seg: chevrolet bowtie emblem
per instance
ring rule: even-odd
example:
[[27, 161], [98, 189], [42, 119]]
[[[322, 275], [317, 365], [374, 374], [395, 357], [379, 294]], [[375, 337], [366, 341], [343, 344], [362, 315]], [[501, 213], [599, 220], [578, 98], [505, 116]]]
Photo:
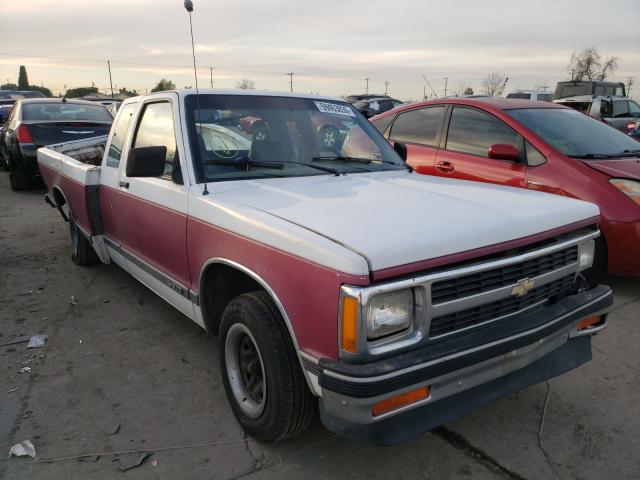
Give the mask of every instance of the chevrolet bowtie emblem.
[[513, 288], [511, 292], [511, 296], [514, 296], [519, 298], [525, 296], [530, 290], [534, 288], [535, 284], [535, 280], [531, 280], [527, 278], [525, 279], [519, 280], [517, 284]]

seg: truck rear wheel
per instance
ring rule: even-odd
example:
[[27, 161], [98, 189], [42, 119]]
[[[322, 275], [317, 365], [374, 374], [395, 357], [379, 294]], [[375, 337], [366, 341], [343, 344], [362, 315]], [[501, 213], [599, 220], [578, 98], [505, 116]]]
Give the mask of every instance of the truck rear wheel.
[[69, 224], [72, 248], [72, 255], [71, 257], [74, 262], [79, 265], [84, 266], [94, 265], [100, 263], [99, 257], [97, 255], [90, 242], [78, 228], [75, 222], [73, 215], [69, 214]]
[[302, 372], [297, 354], [283, 319], [268, 295], [263, 291], [241, 294], [231, 301], [225, 309], [220, 326], [220, 362], [225, 390], [235, 416], [245, 431], [260, 442], [272, 442], [292, 437], [306, 429], [314, 418], [315, 403]]

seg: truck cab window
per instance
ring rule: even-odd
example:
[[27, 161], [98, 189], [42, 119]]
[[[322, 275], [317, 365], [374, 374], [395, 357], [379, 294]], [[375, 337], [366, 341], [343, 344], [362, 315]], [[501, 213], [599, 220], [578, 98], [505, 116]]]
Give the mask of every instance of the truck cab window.
[[113, 135], [108, 150], [106, 165], [110, 167], [118, 168], [126, 135], [133, 115], [138, 106], [137, 102], [128, 104], [122, 108], [113, 127]]
[[172, 107], [169, 102], [155, 102], [145, 105], [142, 115], [138, 125], [132, 147], [166, 146], [167, 150], [167, 155], [165, 161], [165, 169], [162, 177], [170, 180], [179, 176], [179, 166], [176, 145], [174, 121]]

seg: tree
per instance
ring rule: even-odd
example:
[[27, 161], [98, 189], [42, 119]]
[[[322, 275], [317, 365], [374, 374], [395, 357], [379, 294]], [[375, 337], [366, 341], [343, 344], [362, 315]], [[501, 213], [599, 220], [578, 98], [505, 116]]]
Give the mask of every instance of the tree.
[[42, 86], [32, 85], [30, 86], [29, 86], [28, 90], [34, 91], [38, 91], [42, 93], [47, 97], [52, 97], [53, 95], [50, 89], [47, 88]]
[[20, 66], [19, 72], [18, 83], [18, 89], [21, 90], [28, 90], [29, 88], [29, 83], [25, 66]]
[[98, 87], [92, 86], [90, 87], [79, 87], [70, 89], [65, 92], [65, 98], [78, 98], [93, 93], [99, 93]]
[[138, 93], [135, 89], [133, 90], [127, 90], [127, 88], [125, 87], [123, 87], [118, 90], [120, 94], [128, 96], [137, 96], [138, 94]]
[[236, 88], [241, 89], [247, 90], [251, 90], [255, 89], [255, 83], [253, 80], [249, 79], [242, 79], [241, 81], [236, 84]]
[[164, 79], [163, 77], [158, 83], [151, 91], [153, 94], [153, 92], [157, 92], [169, 90], [172, 90], [176, 88], [174, 83], [170, 80]]
[[18, 90], [18, 85], [14, 83], [5, 83], [7, 84], [0, 85], [0, 89], [5, 90]]
[[486, 95], [491, 96], [499, 95], [507, 79], [504, 73], [496, 72], [489, 72], [481, 81], [481, 85]]
[[464, 91], [463, 95], [473, 95], [474, 93], [473, 88], [469, 87], [467, 87]]
[[571, 75], [571, 80], [583, 81], [604, 80], [614, 72], [618, 66], [618, 58], [614, 56], [605, 57], [600, 53], [596, 47], [591, 46], [586, 48], [581, 53], [572, 53], [567, 69]]

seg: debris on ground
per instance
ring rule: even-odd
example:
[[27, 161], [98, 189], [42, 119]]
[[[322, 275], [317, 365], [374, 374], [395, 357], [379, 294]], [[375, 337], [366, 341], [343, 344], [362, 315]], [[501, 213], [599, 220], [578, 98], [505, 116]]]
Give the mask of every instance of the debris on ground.
[[27, 335], [13, 335], [3, 342], [0, 346], [6, 346], [13, 345], [19, 343], [29, 342], [31, 337]]
[[86, 456], [83, 456], [78, 458], [78, 461], [83, 462], [97, 462], [100, 457], [99, 455], [90, 455]]
[[28, 349], [35, 348], [40, 348], [44, 346], [47, 339], [48, 339], [48, 335], [40, 334], [31, 337], [27, 346]]
[[153, 467], [157, 467], [158, 463], [158, 461], [154, 459], [151, 463], [151, 464]]
[[112, 436], [117, 434], [120, 430], [120, 424], [116, 424], [112, 429], [109, 434], [110, 435]]
[[20, 389], [18, 388], [20, 387], [18, 387], [8, 390], [7, 394], [8, 393], [12, 393]]
[[78, 304], [75, 296], [71, 296], [69, 301], [68, 303], [73, 306], [76, 306]]
[[143, 451], [137, 451], [139, 452], [128, 453], [124, 453], [116, 454], [112, 460], [113, 464], [116, 468], [122, 472], [135, 468], [141, 465], [147, 457], [153, 454], [151, 452]]
[[21, 368], [18, 371], [18, 373], [30, 373], [31, 371], [31, 367], [26, 366]]
[[36, 451], [34, 446], [30, 440], [24, 440], [12, 446], [9, 453], [9, 456], [18, 456], [16, 457], [25, 456], [29, 456], [32, 458], [36, 458]]

